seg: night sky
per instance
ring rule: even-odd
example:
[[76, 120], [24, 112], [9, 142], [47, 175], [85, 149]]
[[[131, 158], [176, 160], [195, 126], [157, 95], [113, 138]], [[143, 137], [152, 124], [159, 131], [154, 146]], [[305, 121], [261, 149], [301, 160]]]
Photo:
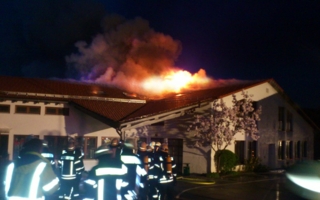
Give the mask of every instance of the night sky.
[[[171, 64], [194, 73], [202, 67], [212, 79], [228, 79], [251, 80], [273, 78], [280, 85], [293, 101], [302, 107], [320, 108], [320, 1], [252, 1], [252, 3], [242, 3], [238, 1], [183, 0], [125, 0], [109, 1], [103, 0], [3, 0], [0, 3], [0, 11], [2, 16], [0, 20], [0, 39], [1, 43], [0, 52], [0, 75], [48, 78], [77, 78], [86, 76], [90, 80], [94, 79], [106, 69], [106, 65], [113, 66], [113, 70], [129, 72], [132, 68], [129, 61], [148, 63], [155, 63], [154, 73], [161, 68], [162, 61], [154, 56], [152, 52], [164, 59], [166, 64]], [[98, 45], [100, 33], [106, 33], [108, 39], [113, 42], [107, 43], [109, 50], [101, 50], [107, 45]], [[154, 47], [154, 38], [165, 40], [160, 46], [168, 51], [164, 52]], [[138, 46], [143, 44], [143, 48], [128, 48], [127, 41]], [[135, 58], [141, 55], [153, 57], [148, 60]], [[88, 69], [88, 65], [96, 65], [94, 69]], [[138, 42], [132, 43], [135, 37], [139, 38]], [[78, 56], [81, 50], [83, 55]]]

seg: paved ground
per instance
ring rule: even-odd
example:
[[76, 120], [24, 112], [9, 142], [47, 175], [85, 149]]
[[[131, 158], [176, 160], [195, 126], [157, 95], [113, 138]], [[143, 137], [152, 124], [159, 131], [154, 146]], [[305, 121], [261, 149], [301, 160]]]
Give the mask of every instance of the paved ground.
[[293, 200], [300, 200], [307, 199], [304, 192], [306, 192], [295, 188], [289, 188], [291, 186], [283, 173], [254, 174], [252, 173], [239, 176], [231, 176], [215, 179], [209, 179], [203, 176], [192, 175], [187, 177], [180, 177], [176, 186], [176, 199], [185, 200], [197, 199], [208, 200], [218, 199], [221, 200], [237, 199], [242, 200], [253, 199], [274, 200], [284, 200], [288, 199]]

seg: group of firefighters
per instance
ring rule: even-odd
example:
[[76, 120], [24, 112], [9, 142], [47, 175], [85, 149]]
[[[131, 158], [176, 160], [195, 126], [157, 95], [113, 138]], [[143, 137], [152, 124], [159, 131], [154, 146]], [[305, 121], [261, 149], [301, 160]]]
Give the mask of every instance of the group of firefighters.
[[146, 200], [157, 199], [174, 199], [174, 186], [176, 182], [176, 165], [173, 157], [169, 155], [169, 149], [167, 144], [158, 142], [151, 142], [149, 145], [144, 142], [140, 143], [137, 153], [134, 149], [134, 144], [127, 141], [123, 142], [117, 139], [114, 139], [107, 143], [97, 148], [95, 152], [95, 158], [99, 163], [86, 173], [84, 166], [82, 149], [76, 147], [76, 141], [72, 138], [68, 140], [68, 147], [63, 150], [60, 158], [57, 164], [54, 160], [54, 156], [48, 149], [47, 144], [36, 138], [34, 138], [26, 142], [20, 153], [19, 158], [8, 166], [4, 182], [5, 194], [5, 198], [9, 200], [20, 199], [18, 200], [63, 199], [103, 200], [136, 199]]

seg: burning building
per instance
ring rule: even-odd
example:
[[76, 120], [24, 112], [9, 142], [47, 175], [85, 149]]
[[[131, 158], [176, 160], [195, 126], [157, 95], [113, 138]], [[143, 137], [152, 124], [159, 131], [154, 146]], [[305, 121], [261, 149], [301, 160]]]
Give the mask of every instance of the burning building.
[[274, 169], [289, 165], [301, 160], [313, 159], [313, 134], [316, 127], [285, 94], [273, 79], [257, 81], [235, 81], [231, 84], [224, 84], [220, 86], [207, 89], [182, 91], [178, 93], [169, 92], [164, 96], [152, 98], [113, 87], [97, 83], [86, 83], [75, 81], [38, 79], [11, 77], [0, 77], [0, 119], [1, 147], [3, 151], [8, 151], [12, 160], [16, 158], [24, 140], [28, 135], [32, 134], [48, 141], [49, 147], [54, 151], [56, 158], [67, 141], [67, 136], [75, 136], [84, 150], [86, 170], [90, 169], [95, 163], [93, 153], [96, 147], [115, 137], [130, 138], [136, 142], [145, 141], [157, 141], [169, 143], [170, 149], [178, 164], [180, 174], [186, 162], [191, 166], [191, 173], [204, 173], [215, 170], [213, 162], [213, 154], [209, 148], [194, 148], [188, 144], [193, 138], [187, 130], [189, 124], [194, 117], [194, 113], [207, 111], [212, 101], [223, 98], [225, 102], [230, 102], [233, 94], [237, 95], [244, 90], [253, 95], [253, 99], [257, 104], [262, 106], [263, 110], [258, 127], [260, 134], [259, 140], [253, 140], [244, 134], [235, 135], [232, 144], [227, 147], [239, 156], [242, 162], [251, 155], [262, 158], [262, 163]]

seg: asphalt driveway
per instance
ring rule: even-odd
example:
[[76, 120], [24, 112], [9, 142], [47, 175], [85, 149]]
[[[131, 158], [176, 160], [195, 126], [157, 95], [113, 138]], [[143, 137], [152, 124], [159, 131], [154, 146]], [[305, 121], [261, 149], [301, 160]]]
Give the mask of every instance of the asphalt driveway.
[[175, 188], [176, 194], [176, 199], [185, 200], [199, 199], [206, 200], [214, 200], [212, 199], [225, 200], [233, 199], [254, 200], [258, 199], [267, 200], [284, 200], [288, 199], [293, 200], [301, 200], [306, 199], [301, 191], [296, 190], [295, 193], [289, 186], [288, 181], [283, 173], [271, 173], [263, 174], [247, 173], [237, 176], [228, 176], [212, 179], [197, 175], [193, 175], [185, 177], [179, 177]]

